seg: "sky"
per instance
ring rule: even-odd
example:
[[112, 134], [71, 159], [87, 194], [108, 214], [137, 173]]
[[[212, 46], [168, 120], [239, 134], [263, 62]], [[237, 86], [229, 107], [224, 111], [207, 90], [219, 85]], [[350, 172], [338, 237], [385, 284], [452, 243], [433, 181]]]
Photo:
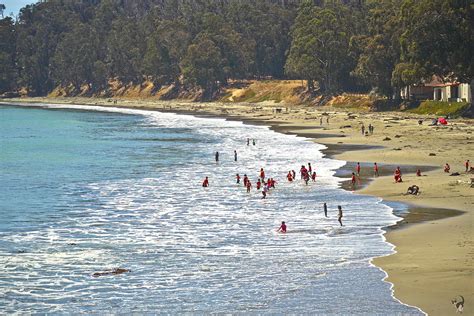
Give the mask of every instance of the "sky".
[[5, 16], [9, 16], [11, 12], [15, 15], [15, 16], [19, 14], [19, 10], [23, 7], [29, 4], [31, 4], [36, 2], [38, 1], [30, 0], [0, 0], [0, 3], [4, 4], [6, 7], [6, 9], [4, 13]]

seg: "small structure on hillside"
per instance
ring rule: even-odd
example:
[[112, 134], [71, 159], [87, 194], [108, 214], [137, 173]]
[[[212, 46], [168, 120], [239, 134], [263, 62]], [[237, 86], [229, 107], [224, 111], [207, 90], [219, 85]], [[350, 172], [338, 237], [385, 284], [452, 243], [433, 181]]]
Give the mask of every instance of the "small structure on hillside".
[[449, 102], [471, 102], [473, 96], [471, 94], [470, 85], [466, 83], [454, 82], [444, 82], [440, 77], [433, 76], [432, 80], [423, 84], [413, 85], [404, 87], [401, 91], [401, 98], [407, 100], [431, 100]]

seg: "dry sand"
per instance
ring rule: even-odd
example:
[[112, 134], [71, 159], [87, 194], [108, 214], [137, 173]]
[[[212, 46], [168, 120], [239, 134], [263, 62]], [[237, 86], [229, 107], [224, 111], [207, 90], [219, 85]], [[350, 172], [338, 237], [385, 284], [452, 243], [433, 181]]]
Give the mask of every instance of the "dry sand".
[[[391, 175], [378, 177], [358, 191], [362, 194], [375, 195], [389, 201], [398, 201], [425, 208], [423, 212], [411, 213], [410, 222], [423, 221], [414, 225], [400, 225], [395, 229], [390, 229], [386, 235], [387, 240], [395, 245], [397, 253], [389, 256], [375, 259], [374, 263], [385, 270], [389, 276], [387, 280], [394, 284], [395, 296], [405, 303], [417, 306], [431, 315], [443, 315], [456, 314], [450, 300], [461, 294], [466, 300], [464, 315], [474, 315], [473, 236], [474, 190], [469, 184], [474, 175], [464, 173], [464, 161], [469, 158], [474, 164], [474, 120], [461, 119], [451, 120], [449, 125], [444, 127], [427, 126], [430, 118], [404, 112], [360, 112], [354, 109], [322, 108], [277, 104], [269, 102], [256, 104], [168, 102], [140, 100], [117, 100], [117, 104], [108, 99], [68, 98], [35, 98], [16, 100], [24, 102], [68, 103], [153, 109], [204, 115], [215, 115], [252, 122], [270, 125], [281, 132], [292, 133], [314, 138], [315, 142], [329, 145], [329, 152], [336, 158], [348, 161], [364, 163], [361, 172], [361, 179], [372, 179], [372, 163], [377, 162], [381, 164], [400, 165], [403, 173], [403, 183], [395, 184]], [[416, 183], [422, 191], [418, 196], [404, 195], [408, 186]], [[447, 215], [440, 209], [452, 209], [465, 212], [458, 216], [432, 220]], [[363, 136], [361, 132], [362, 123], [366, 128], [370, 122], [376, 128], [373, 135]], [[442, 167], [446, 162], [450, 163], [452, 172], [459, 172], [460, 176], [450, 176], [442, 171]], [[431, 171], [423, 172], [423, 177], [416, 177], [413, 172], [418, 167]], [[346, 150], [357, 148], [350, 145], [365, 145], [356, 150]], [[417, 123], [419, 118], [424, 119], [423, 126]], [[329, 124], [325, 121], [329, 114]], [[320, 126], [321, 116], [324, 122]]]

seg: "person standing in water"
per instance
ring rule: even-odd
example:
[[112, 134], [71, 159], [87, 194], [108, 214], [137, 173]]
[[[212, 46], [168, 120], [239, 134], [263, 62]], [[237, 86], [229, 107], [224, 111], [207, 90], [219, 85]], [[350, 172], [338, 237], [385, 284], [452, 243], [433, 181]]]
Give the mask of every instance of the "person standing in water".
[[293, 180], [292, 174], [290, 170], [287, 175], [287, 178], [289, 182], [292, 182]]
[[277, 231], [277, 232], [286, 233], [287, 229], [287, 227], [284, 221], [283, 220], [280, 226]]
[[216, 150], [215, 157], [216, 162], [220, 161], [219, 160], [219, 152], [217, 151]]
[[236, 174], [236, 183], [239, 184], [240, 184], [240, 175], [238, 174]]
[[360, 176], [360, 172], [361, 168], [360, 164], [358, 161], [356, 168], [356, 172], [358, 176]]
[[352, 188], [354, 188], [356, 184], [356, 176], [354, 172], [352, 174], [351, 180]]
[[250, 139], [248, 138], [247, 138], [247, 145], [248, 147], [250, 143]]
[[308, 171], [311, 175], [312, 171], [312, 168], [311, 163], [308, 163]]
[[254, 138], [253, 140], [253, 146], [257, 145], [256, 144], [256, 142]]
[[236, 163], [237, 161], [237, 152], [238, 151], [234, 150], [234, 159]]
[[209, 181], [207, 176], [206, 176], [202, 184], [203, 187], [209, 187]]
[[260, 171], [260, 178], [263, 182], [265, 179], [265, 173], [263, 168], [261, 168]]
[[342, 208], [339, 204], [338, 209], [338, 220], [340, 224], [340, 226], [343, 226], [342, 221], [343, 213]]
[[378, 177], [379, 176], [379, 172], [377, 163], [375, 161], [374, 166], [374, 177]]
[[251, 180], [247, 180], [246, 189], [247, 187], [247, 193], [251, 193], [250, 192], [252, 185], [250, 181]]
[[323, 203], [323, 208], [325, 216], [325, 217], [329, 217], [327, 215], [327, 203], [325, 203], [327, 202]]

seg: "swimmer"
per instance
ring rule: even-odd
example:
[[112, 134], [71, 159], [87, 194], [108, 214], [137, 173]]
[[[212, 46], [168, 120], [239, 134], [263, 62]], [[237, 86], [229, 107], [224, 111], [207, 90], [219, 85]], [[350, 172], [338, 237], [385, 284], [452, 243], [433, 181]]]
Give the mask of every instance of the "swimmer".
[[325, 216], [325, 217], [329, 217], [327, 215], [327, 204], [325, 203], [323, 203], [323, 208]]
[[240, 184], [240, 178], [241, 178], [239, 174], [236, 174], [236, 183], [239, 184]]
[[290, 170], [287, 175], [287, 178], [289, 182], [292, 182], [293, 180], [293, 178]]
[[293, 180], [297, 179], [296, 178], [296, 173], [293, 169], [292, 172]]
[[313, 172], [311, 176], [313, 182], [317, 181], [316, 180], [316, 172]]
[[237, 152], [238, 151], [234, 150], [234, 159], [236, 163], [237, 161]]
[[263, 182], [265, 178], [265, 173], [262, 167], [260, 170], [260, 177]]
[[359, 177], [360, 173], [361, 167], [359, 162], [358, 161], [356, 168], [356, 172]]
[[282, 221], [281, 225], [278, 229], [277, 232], [286, 233], [287, 228], [285, 223], [286, 222]]
[[207, 176], [206, 176], [202, 184], [203, 187], [208, 187], [209, 185], [209, 181]]
[[262, 191], [262, 199], [266, 199], [267, 193], [268, 191], [268, 187], [269, 186], [265, 185]]
[[256, 144], [256, 142], [254, 138], [253, 140], [253, 146], [257, 145]]
[[245, 187], [247, 186], [248, 178], [246, 174], [244, 174], [243, 183]]
[[343, 213], [342, 208], [339, 204], [338, 209], [338, 220], [340, 224], [340, 226], [343, 226], [342, 221]]
[[256, 183], [256, 189], [259, 190], [260, 190], [261, 186], [261, 182], [259, 178]]
[[308, 171], [311, 175], [312, 171], [312, 168], [311, 163], [308, 163]]
[[247, 187], [247, 193], [251, 193], [250, 192], [252, 185], [250, 181], [251, 180], [247, 180], [246, 189]]
[[217, 163], [219, 160], [219, 152], [216, 152], [215, 155], [215, 159]]

